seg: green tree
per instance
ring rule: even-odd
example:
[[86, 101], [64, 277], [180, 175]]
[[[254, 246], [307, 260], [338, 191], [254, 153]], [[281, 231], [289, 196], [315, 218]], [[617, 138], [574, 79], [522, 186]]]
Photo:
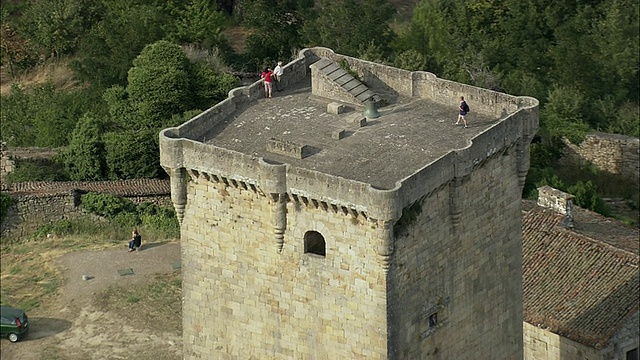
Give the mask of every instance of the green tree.
[[424, 70], [426, 69], [426, 60], [424, 56], [417, 51], [413, 49], [409, 49], [402, 52], [397, 55], [394, 60], [394, 66], [407, 70], [413, 71]]
[[32, 47], [29, 41], [21, 36], [8, 24], [3, 20], [0, 26], [0, 56], [2, 65], [9, 69], [8, 74], [13, 77], [20, 71], [28, 69], [34, 66], [38, 61], [37, 53], [32, 50]]
[[51, 82], [28, 89], [23, 89], [17, 86], [13, 87], [11, 93], [2, 97], [2, 121], [0, 125], [2, 132], [2, 139], [12, 146], [62, 147], [68, 143], [68, 136], [73, 130], [78, 119], [87, 111], [94, 108], [98, 113], [104, 106], [98, 94], [90, 88], [85, 88], [68, 91], [59, 91]]
[[218, 11], [218, 7], [216, 3], [208, 0], [190, 0], [185, 2], [178, 2], [177, 6], [171, 10], [174, 20], [172, 28], [168, 35], [169, 39], [177, 43], [186, 44], [195, 44], [204, 48], [221, 47], [227, 48], [226, 40], [223, 33], [228, 22], [227, 17], [222, 11]]
[[241, 66], [252, 70], [261, 68], [267, 65], [273, 66], [279, 60], [288, 59], [292, 51], [301, 47], [303, 42], [300, 32], [305, 20], [305, 16], [313, 5], [313, 0], [248, 0], [243, 2], [241, 16], [242, 24], [250, 29], [251, 33], [245, 41], [245, 51], [242, 56], [244, 62]]
[[167, 20], [161, 7], [138, 0], [112, 0], [104, 2], [104, 12], [100, 20], [90, 28], [87, 35], [82, 38], [75, 60], [70, 64], [80, 79], [89, 82], [93, 85], [104, 89], [116, 84], [124, 86], [126, 83], [128, 71], [132, 66], [133, 60], [146, 45], [162, 38], [165, 33], [163, 27]]
[[610, 210], [602, 199], [598, 194], [597, 187], [590, 181], [583, 182], [582, 180], [572, 185], [565, 191], [574, 195], [576, 205], [577, 205], [583, 208], [589, 209], [603, 215], [608, 216], [610, 215]]
[[315, 17], [305, 23], [304, 32], [308, 43], [314, 46], [323, 46], [328, 47], [339, 53], [352, 56], [357, 56], [370, 46], [379, 47], [386, 53], [392, 38], [392, 33], [389, 27], [389, 23], [395, 13], [395, 9], [386, 0], [319, 0], [316, 5]]
[[206, 109], [227, 98], [229, 91], [239, 85], [239, 81], [235, 76], [225, 73], [220, 73], [205, 63], [196, 63], [193, 65], [192, 80], [195, 100], [194, 101], [194, 107], [201, 109]]
[[104, 143], [102, 140], [103, 125], [100, 121], [90, 114], [85, 114], [78, 122], [71, 136], [70, 142], [61, 155], [62, 160], [69, 176], [73, 180], [103, 180], [106, 174], [106, 169]]
[[91, 23], [95, 21], [99, 11], [99, 5], [97, 1], [89, 0], [50, 0], [46, 1], [30, 1], [28, 6], [21, 18], [23, 23], [22, 29], [35, 44], [44, 50], [44, 55], [56, 57], [73, 52], [76, 48], [80, 38], [86, 31]]
[[104, 138], [106, 154], [106, 161], [108, 172], [108, 178], [115, 180], [120, 179], [151, 178], [156, 178], [160, 173], [158, 142], [157, 138], [158, 134], [156, 130], [142, 129], [137, 131], [133, 130], [126, 130], [118, 132], [111, 132], [104, 134]]
[[131, 104], [139, 114], [142, 122], [139, 126], [154, 128], [163, 120], [170, 118], [173, 114], [177, 114], [193, 108], [193, 95], [190, 76], [190, 63], [183, 51], [178, 45], [162, 40], [146, 46], [141, 53], [133, 62], [133, 67], [129, 70], [128, 83], [126, 90]]
[[554, 138], [559, 138], [565, 135], [573, 144], [578, 144], [582, 142], [586, 134], [590, 131], [590, 127], [582, 120], [583, 116], [582, 112], [585, 107], [585, 99], [583, 95], [579, 90], [569, 87], [555, 86], [549, 93], [548, 100], [540, 115], [542, 125], [547, 134]]

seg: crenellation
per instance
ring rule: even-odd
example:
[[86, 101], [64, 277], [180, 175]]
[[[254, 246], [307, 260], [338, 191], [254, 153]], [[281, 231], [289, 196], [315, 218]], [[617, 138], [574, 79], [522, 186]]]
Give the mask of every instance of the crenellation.
[[[170, 172], [176, 207], [183, 206], [181, 222], [184, 272], [183, 326], [186, 358], [273, 358], [285, 353], [288, 358], [424, 358], [428, 353], [442, 358], [519, 358], [522, 354], [521, 278], [520, 237], [520, 201], [519, 178], [528, 170], [528, 141], [537, 128], [537, 100], [512, 96], [440, 79], [431, 73], [406, 71], [337, 54], [326, 48], [303, 49], [297, 59], [286, 65], [292, 71], [286, 85], [301, 93], [322, 87], [324, 96], [308, 96], [296, 103], [296, 94], [266, 100], [260, 97], [260, 82], [232, 91], [223, 108], [192, 119], [185, 125], [163, 131], [160, 136], [161, 162]], [[381, 90], [404, 111], [381, 108], [381, 116], [349, 136], [336, 139], [335, 133], [353, 116], [327, 104], [345, 99], [344, 88], [308, 66], [323, 58], [346, 62], [365, 83], [353, 85]], [[476, 129], [457, 133], [460, 128], [434, 129], [441, 123], [424, 118], [456, 111], [458, 96], [468, 96], [478, 117]], [[293, 147], [296, 157], [265, 150], [264, 139], [276, 139]], [[286, 113], [285, 104], [290, 100], [295, 120], [281, 117], [278, 123], [269, 123], [268, 112]], [[316, 149], [301, 157], [301, 143]], [[226, 126], [235, 121], [242, 122], [242, 127]], [[251, 144], [243, 143], [243, 137], [251, 136]], [[198, 316], [206, 308], [208, 317]]]

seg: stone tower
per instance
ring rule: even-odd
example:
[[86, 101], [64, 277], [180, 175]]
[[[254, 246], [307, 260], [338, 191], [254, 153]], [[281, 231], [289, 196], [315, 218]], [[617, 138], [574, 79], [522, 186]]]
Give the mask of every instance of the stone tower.
[[[284, 91], [266, 100], [261, 82], [232, 90], [226, 100], [176, 128], [165, 129], [160, 135], [161, 164], [171, 176], [172, 199], [181, 223], [184, 355], [186, 359], [509, 359], [522, 358], [521, 191], [529, 165], [529, 144], [538, 127], [538, 100], [514, 96], [440, 79], [427, 72], [411, 72], [340, 55], [324, 47], [301, 50], [299, 57], [284, 67]], [[453, 126], [462, 94], [471, 106], [470, 127]], [[377, 116], [362, 116], [366, 103], [376, 104]]]

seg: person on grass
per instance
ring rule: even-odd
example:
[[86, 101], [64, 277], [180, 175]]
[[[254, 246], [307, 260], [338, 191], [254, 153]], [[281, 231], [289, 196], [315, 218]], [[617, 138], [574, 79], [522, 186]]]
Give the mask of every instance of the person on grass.
[[136, 249], [139, 250], [141, 246], [141, 236], [138, 231], [135, 227], [132, 232], [132, 237], [129, 241], [129, 252], [135, 251]]

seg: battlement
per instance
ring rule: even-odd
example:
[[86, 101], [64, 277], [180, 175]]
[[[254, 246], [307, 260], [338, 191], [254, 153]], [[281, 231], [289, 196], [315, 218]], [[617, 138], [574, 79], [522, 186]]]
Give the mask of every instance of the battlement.
[[[287, 88], [284, 94], [268, 99], [263, 98], [261, 81], [231, 91], [227, 99], [178, 127], [164, 130], [160, 135], [161, 163], [167, 169], [189, 169], [251, 183], [266, 193], [284, 193], [303, 196], [368, 213], [375, 219], [398, 219], [404, 208], [422, 196], [457, 177], [465, 177], [476, 166], [492, 156], [515, 146], [521, 141], [527, 144], [537, 129], [538, 101], [529, 97], [518, 97], [440, 79], [428, 72], [411, 72], [336, 54], [326, 47], [301, 50], [299, 58], [284, 67], [283, 85]], [[381, 116], [361, 127], [353, 121], [361, 116], [362, 108], [345, 100], [312, 95], [309, 66], [322, 58], [345, 63], [372, 89], [382, 96], [387, 105], [379, 109]], [[306, 156], [289, 156], [269, 150], [274, 139], [306, 146]], [[471, 105], [470, 129], [452, 126], [457, 116], [458, 97], [463, 95]], [[326, 112], [327, 104], [342, 100], [348, 111], [338, 114]], [[523, 157], [522, 182], [528, 168], [528, 155]], [[345, 130], [346, 136], [338, 139], [331, 134]]]
[[[427, 72], [411, 72], [340, 55], [324, 47], [303, 50], [297, 59], [284, 66], [283, 91], [264, 99], [262, 81], [232, 90], [227, 99], [178, 127], [166, 129], [160, 133], [161, 164], [171, 176], [171, 197], [181, 223], [183, 286], [183, 323], [185, 358], [305, 358], [338, 359], [365, 358], [421, 358], [437, 352], [441, 358], [476, 358], [509, 359], [522, 357], [522, 232], [520, 196], [529, 165], [529, 144], [538, 127], [538, 100], [512, 96], [440, 79]], [[460, 95], [470, 103], [469, 128], [455, 126]]]

